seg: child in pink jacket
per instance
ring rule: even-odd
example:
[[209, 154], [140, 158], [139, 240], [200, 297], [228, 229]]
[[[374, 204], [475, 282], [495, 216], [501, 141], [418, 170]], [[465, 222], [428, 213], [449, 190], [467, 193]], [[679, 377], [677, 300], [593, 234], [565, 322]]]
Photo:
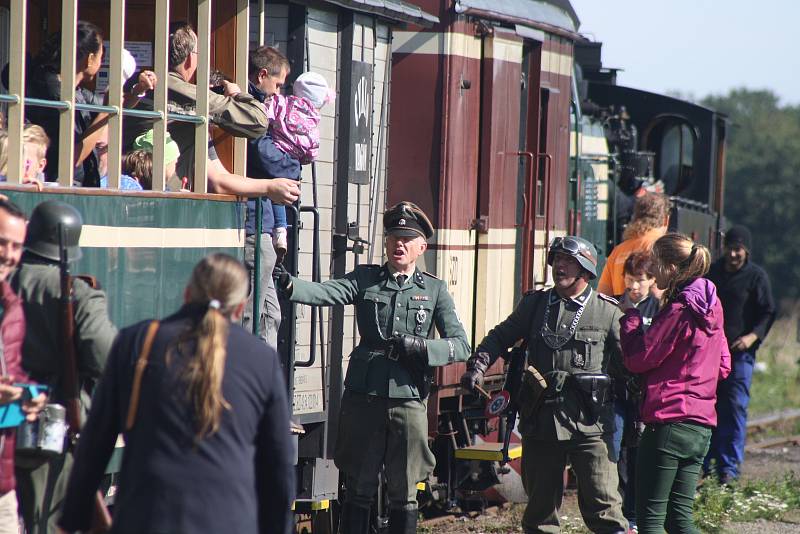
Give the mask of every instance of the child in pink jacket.
[[[320, 110], [323, 106], [335, 99], [335, 92], [331, 90], [323, 76], [313, 72], [305, 72], [296, 79], [292, 86], [293, 95], [275, 94], [268, 102], [267, 114], [270, 121], [270, 133], [272, 141], [278, 149], [303, 165], [313, 162], [318, 157], [320, 135], [319, 124], [321, 119]], [[273, 203], [275, 223], [273, 235], [273, 244], [281, 262], [287, 248], [287, 221], [284, 207]]]
[[723, 329], [723, 311], [713, 283], [703, 278], [710, 266], [710, 252], [682, 234], [670, 233], [658, 239], [654, 245], [656, 283], [664, 292], [662, 307], [647, 330], [643, 332], [641, 315], [635, 307], [628, 307], [621, 319], [621, 342], [625, 367], [642, 376], [643, 396], [641, 419], [647, 425], [639, 446], [636, 484], [638, 529], [641, 534], [668, 532], [695, 533], [692, 510], [696, 485], [702, 469], [702, 463], [709, 446], [712, 428], [716, 426], [716, 391], [718, 382], [730, 373], [730, 355]]

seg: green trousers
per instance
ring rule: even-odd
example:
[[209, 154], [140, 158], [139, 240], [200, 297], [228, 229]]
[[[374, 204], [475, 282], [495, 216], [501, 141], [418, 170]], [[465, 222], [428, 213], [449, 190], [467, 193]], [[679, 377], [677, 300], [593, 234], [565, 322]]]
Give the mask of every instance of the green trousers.
[[639, 534], [661, 534], [665, 529], [667, 533], [700, 533], [693, 523], [693, 506], [697, 483], [702, 470], [702, 462], [708, 450], [712, 431], [709, 427], [687, 422], [661, 424], [648, 424], [641, 439], [638, 451], [635, 487], [636, 491], [636, 512]]
[[560, 533], [559, 513], [564, 491], [564, 471], [569, 460], [577, 479], [579, 508], [585, 524], [593, 533], [604, 534], [626, 532], [628, 524], [622, 512], [622, 500], [618, 490], [617, 466], [610, 458], [606, 439], [611, 439], [610, 435], [605, 437], [601, 435], [582, 437], [568, 441], [546, 440], [535, 440], [523, 435], [522, 480], [529, 500], [523, 516], [523, 528], [526, 534], [539, 533]]
[[427, 420], [427, 403], [418, 399], [393, 399], [344, 391], [335, 454], [335, 464], [345, 474], [346, 502], [362, 508], [369, 508], [377, 493], [380, 468], [384, 466], [387, 482], [387, 494], [390, 508], [396, 510], [412, 510], [417, 508], [417, 483], [426, 479], [435, 465], [435, 458], [428, 445]]

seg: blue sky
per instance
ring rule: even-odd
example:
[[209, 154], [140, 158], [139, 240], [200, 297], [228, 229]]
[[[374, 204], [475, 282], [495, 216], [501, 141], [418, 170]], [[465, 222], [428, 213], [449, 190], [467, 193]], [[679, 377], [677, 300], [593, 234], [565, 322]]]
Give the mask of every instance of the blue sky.
[[618, 76], [618, 84], [662, 93], [676, 90], [700, 98], [710, 93], [719, 94], [736, 87], [773, 90], [785, 104], [800, 105], [800, 47], [793, 31], [800, 17], [800, 2], [793, 0], [761, 0], [757, 2], [738, 0], [570, 0], [581, 21], [580, 32], [603, 42], [603, 62], [605, 66], [625, 69]]

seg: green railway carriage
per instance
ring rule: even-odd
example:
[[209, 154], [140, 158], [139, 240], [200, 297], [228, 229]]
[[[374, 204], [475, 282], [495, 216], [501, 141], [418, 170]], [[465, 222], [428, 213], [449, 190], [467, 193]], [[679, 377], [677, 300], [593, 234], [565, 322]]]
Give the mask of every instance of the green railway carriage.
[[80, 242], [84, 254], [72, 271], [96, 276], [109, 296], [109, 311], [115, 325], [128, 325], [146, 318], [163, 316], [174, 311], [182, 300], [184, 287], [191, 271], [198, 259], [213, 251], [225, 252], [239, 258], [243, 258], [244, 236], [242, 208], [236, 197], [148, 192], [126, 195], [119, 192], [72, 188], [49, 188], [38, 194], [16, 187], [7, 187], [1, 191], [28, 213], [41, 201], [51, 199], [61, 200], [74, 206], [83, 214], [84, 224]]

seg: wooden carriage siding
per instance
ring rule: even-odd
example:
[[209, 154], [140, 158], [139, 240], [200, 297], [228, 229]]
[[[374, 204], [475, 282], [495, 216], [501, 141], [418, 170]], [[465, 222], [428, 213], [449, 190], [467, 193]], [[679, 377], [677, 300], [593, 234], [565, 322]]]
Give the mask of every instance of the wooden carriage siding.
[[[396, 32], [393, 44], [393, 78], [392, 143], [390, 147], [389, 203], [406, 197], [420, 202], [433, 216], [438, 229], [425, 260], [448, 284], [473, 344], [514, 308], [521, 283], [522, 231], [518, 228], [523, 201], [519, 178], [529, 164], [513, 153], [521, 151], [546, 152], [552, 156], [546, 215], [537, 216], [529, 238], [533, 240], [533, 279], [541, 284], [546, 281], [545, 249], [548, 239], [566, 233], [569, 155], [569, 108], [571, 97], [572, 45], [569, 39], [544, 32], [538, 45], [499, 27], [487, 34], [464, 17], [449, 12], [445, 2], [437, 2], [442, 23], [430, 30], [412, 28]], [[546, 137], [540, 145], [538, 141], [540, 90], [548, 91]], [[521, 72], [527, 73], [529, 88], [526, 117], [522, 117], [520, 86]], [[440, 384], [456, 383], [460, 368], [443, 370]], [[534, 52], [530, 61], [523, 61], [523, 46], [530, 46]], [[520, 140], [520, 120], [525, 130]], [[438, 9], [426, 4], [425, 8], [434, 12]], [[476, 223], [484, 227], [476, 232]]]
[[[367, 185], [348, 184], [348, 221], [358, 222], [358, 235], [374, 244], [357, 258], [348, 252], [347, 269], [352, 269], [356, 263], [382, 263], [383, 257], [381, 224], [385, 203], [388, 130], [388, 70], [390, 27], [369, 16], [356, 14], [353, 43], [353, 59], [373, 64], [371, 184]], [[319, 235], [321, 256], [322, 280], [330, 279], [334, 222], [336, 137], [338, 101], [350, 95], [337, 94], [337, 101], [322, 108], [320, 152], [315, 164], [320, 222]], [[338, 10], [306, 7], [309, 70], [323, 75], [331, 88], [338, 92], [339, 83], [341, 35]], [[328, 372], [319, 358], [312, 367], [294, 369], [294, 413], [298, 415], [318, 413], [325, 409], [324, 388]], [[264, 44], [276, 46], [286, 53], [289, 39], [289, 4], [266, 3], [265, 8], [265, 27]], [[302, 214], [303, 227], [300, 231], [298, 264], [299, 276], [310, 280], [313, 266], [312, 246], [314, 229], [311, 214]], [[310, 307], [297, 306], [297, 316], [295, 358], [300, 362], [308, 359], [311, 336]], [[342, 350], [344, 373], [348, 362], [348, 355], [358, 339], [353, 310], [348, 306], [345, 310]], [[313, 205], [311, 165], [303, 167], [301, 204]], [[324, 329], [328, 354], [331, 348], [330, 308], [322, 308], [320, 312]], [[250, 30], [251, 47], [259, 42], [257, 15], [251, 11]], [[292, 67], [297, 74], [306, 70], [305, 65]]]

